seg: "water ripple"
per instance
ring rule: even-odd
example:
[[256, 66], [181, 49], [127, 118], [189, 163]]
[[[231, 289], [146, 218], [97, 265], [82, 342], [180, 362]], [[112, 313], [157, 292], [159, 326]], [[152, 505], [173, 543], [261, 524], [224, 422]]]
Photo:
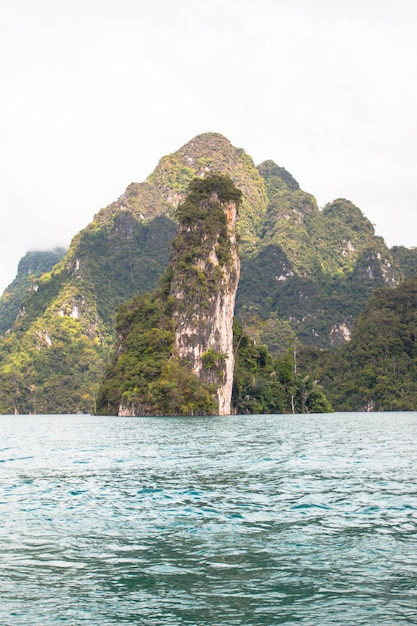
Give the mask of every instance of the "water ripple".
[[10, 626], [47, 626], [64, 623], [110, 626], [120, 624], [273, 626], [277, 624], [328, 625], [398, 625], [417, 624], [417, 472], [415, 464], [417, 413], [408, 414], [307, 416], [252, 416], [224, 418], [102, 418], [82, 416], [1, 417], [0, 562], [2, 568], [0, 622]]

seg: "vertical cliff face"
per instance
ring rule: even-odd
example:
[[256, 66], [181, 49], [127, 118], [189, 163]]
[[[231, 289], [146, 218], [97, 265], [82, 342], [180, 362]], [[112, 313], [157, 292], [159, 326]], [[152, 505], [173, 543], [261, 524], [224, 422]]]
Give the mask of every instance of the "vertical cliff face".
[[118, 309], [116, 329], [119, 338], [118, 347], [98, 394], [97, 411], [103, 414], [136, 415], [223, 415], [231, 413], [231, 403], [234, 363], [232, 329], [235, 299], [240, 270], [236, 236], [236, 223], [241, 194], [229, 177], [213, 174], [202, 179], [197, 177], [191, 182], [186, 200], [177, 208], [179, 230], [172, 243], [173, 251], [170, 264], [158, 287], [153, 293], [135, 297]]
[[233, 345], [233, 322], [235, 298], [240, 272], [240, 264], [237, 250], [236, 229], [237, 210], [240, 200], [240, 193], [226, 177], [212, 176], [205, 180], [196, 181], [187, 200], [179, 209], [180, 231], [174, 242], [175, 249], [172, 262], [171, 296], [176, 300], [174, 319], [174, 356], [187, 360], [201, 381], [212, 385], [216, 390], [216, 402], [219, 416], [230, 414], [234, 364]]

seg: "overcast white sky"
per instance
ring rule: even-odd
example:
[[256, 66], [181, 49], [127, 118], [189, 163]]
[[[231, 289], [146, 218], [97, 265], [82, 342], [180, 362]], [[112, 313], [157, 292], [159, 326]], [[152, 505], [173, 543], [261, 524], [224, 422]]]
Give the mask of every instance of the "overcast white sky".
[[2, 0], [0, 4], [0, 55], [2, 92], [0, 99], [0, 293], [15, 276], [18, 260], [27, 250], [67, 245], [75, 234], [90, 222], [96, 212], [117, 198], [131, 181], [143, 181], [164, 154], [172, 153], [196, 135], [208, 131], [223, 133], [235, 146], [244, 148], [258, 163], [269, 158], [290, 170], [303, 189], [315, 195], [320, 206], [338, 197], [346, 197], [360, 207], [389, 245], [417, 246], [417, 0]]

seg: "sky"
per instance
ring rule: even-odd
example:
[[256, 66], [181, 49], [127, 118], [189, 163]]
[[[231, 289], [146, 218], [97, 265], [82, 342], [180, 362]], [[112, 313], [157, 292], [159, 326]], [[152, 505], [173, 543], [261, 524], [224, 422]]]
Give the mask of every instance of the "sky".
[[67, 246], [74, 235], [91, 221], [98, 210], [117, 199], [131, 182], [142, 182], [153, 170], [162, 156], [174, 152], [199, 133], [218, 132], [251, 155], [257, 165], [268, 158], [290, 171], [304, 189], [316, 197], [320, 207], [341, 196], [357, 204], [389, 245], [417, 246], [417, 80], [417, 4], [416, 0], [127, 0], [2, 0], [0, 7], [0, 62], [2, 93], [0, 99], [0, 293], [15, 278], [18, 261], [28, 250]]

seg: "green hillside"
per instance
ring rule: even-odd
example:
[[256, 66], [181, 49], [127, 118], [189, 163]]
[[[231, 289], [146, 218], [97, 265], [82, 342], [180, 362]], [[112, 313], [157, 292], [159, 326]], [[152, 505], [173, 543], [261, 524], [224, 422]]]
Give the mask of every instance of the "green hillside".
[[[165, 269], [171, 254], [170, 243], [178, 228], [172, 218], [180, 198], [184, 196], [192, 173], [200, 167], [205, 145], [207, 157], [203, 172], [222, 172], [222, 168], [233, 169], [240, 186], [247, 190], [241, 213], [242, 222], [252, 234], [245, 239], [255, 242], [259, 215], [266, 209], [266, 193], [263, 181], [251, 159], [243, 150], [234, 148], [226, 138], [210, 132], [191, 141], [177, 153], [163, 159], [146, 183], [132, 183], [117, 201], [100, 211], [89, 225], [74, 237], [69, 250], [59, 263], [39, 278], [37, 290], [29, 293], [19, 304], [21, 314], [9, 334], [0, 343], [0, 409], [2, 413], [86, 412], [95, 411], [95, 396], [115, 338], [114, 319], [116, 307], [133, 296], [152, 290]], [[175, 198], [166, 191], [166, 170], [172, 159], [174, 163], [169, 181], [174, 180]], [[183, 176], [182, 163], [188, 163], [189, 175]]]
[[46, 272], [50, 271], [55, 264], [60, 260], [65, 253], [64, 248], [54, 248], [56, 249], [45, 251], [28, 251], [19, 263], [16, 277], [10, 285], [4, 291], [0, 300], [0, 335], [5, 333], [12, 326], [19, 314], [23, 300], [31, 293], [37, 290], [39, 278]]
[[417, 278], [413, 278], [392, 289], [383, 288], [375, 291], [369, 300], [365, 309], [358, 318], [353, 331], [351, 341], [326, 358], [321, 357], [322, 365], [321, 379], [336, 410], [345, 411], [374, 411], [417, 410]]
[[281, 320], [281, 329], [290, 329], [302, 343], [323, 348], [334, 347], [343, 343], [350, 337], [354, 321], [374, 289], [383, 286], [394, 286], [417, 270], [416, 255], [405, 249], [390, 251], [381, 237], [375, 236], [373, 225], [352, 202], [342, 199], [335, 200], [319, 210], [314, 197], [301, 190], [295, 180], [285, 169], [268, 160], [257, 168], [265, 180], [269, 201], [266, 213], [262, 222], [261, 237], [254, 254], [242, 256], [242, 270], [237, 302], [237, 314], [244, 323], [247, 332], [252, 336], [265, 336], [261, 328], [272, 319]]

